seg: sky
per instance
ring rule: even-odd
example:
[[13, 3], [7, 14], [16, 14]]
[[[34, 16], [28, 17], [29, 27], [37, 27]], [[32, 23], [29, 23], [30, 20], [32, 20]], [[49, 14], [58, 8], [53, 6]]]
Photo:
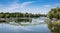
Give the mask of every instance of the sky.
[[33, 13], [36, 14], [34, 13], [41, 14], [47, 14], [51, 8], [56, 8], [58, 5], [60, 8], [60, 0], [0, 0], [0, 12], [11, 12], [9, 13], [13, 12], [17, 12], [26, 13], [26, 12], [29, 13]]

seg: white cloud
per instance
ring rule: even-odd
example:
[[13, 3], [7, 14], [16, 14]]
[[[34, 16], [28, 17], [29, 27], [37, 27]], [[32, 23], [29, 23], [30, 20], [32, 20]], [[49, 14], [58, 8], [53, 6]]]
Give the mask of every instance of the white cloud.
[[60, 5], [58, 2], [56, 5]]
[[21, 4], [20, 7], [22, 8], [32, 3], [33, 2], [25, 2]]
[[52, 5], [44, 5], [44, 7], [50, 7]]
[[47, 13], [49, 12], [51, 8], [57, 8], [55, 7], [60, 6], [60, 4], [58, 3], [54, 4], [49, 4], [51, 5], [47, 4], [49, 5], [43, 5], [42, 9], [41, 7], [41, 12], [46, 14]]
[[52, 8], [57, 6], [55, 5], [60, 5], [60, 4], [56, 3], [58, 4], [54, 4], [52, 5], [50, 4], [42, 5], [42, 7], [38, 6], [38, 7], [33, 6], [33, 7], [28, 8], [26, 7], [33, 3], [34, 2], [24, 2], [19, 4], [18, 2], [17, 4], [18, 0], [16, 0], [16, 1], [9, 5], [10, 6], [5, 7], [2, 5], [0, 5], [0, 12], [23, 12], [36, 13], [45, 13], [45, 14]]
[[33, 31], [35, 30], [28, 28], [30, 27], [23, 26], [19, 26], [19, 28], [20, 28], [27, 31]]
[[0, 10], [1, 8], [0, 13], [2, 10], [2, 12], [6, 11], [4, 12], [16, 12], [13, 10], [16, 10], [18, 8], [22, 9], [23, 8], [32, 3], [33, 2], [24, 2], [21, 4], [16, 3], [19, 1], [17, 0], [17, 1], [13, 3], [7, 7], [1, 7]]
[[56, 6], [60, 7], [60, 4], [58, 3], [54, 5], [56, 5]]

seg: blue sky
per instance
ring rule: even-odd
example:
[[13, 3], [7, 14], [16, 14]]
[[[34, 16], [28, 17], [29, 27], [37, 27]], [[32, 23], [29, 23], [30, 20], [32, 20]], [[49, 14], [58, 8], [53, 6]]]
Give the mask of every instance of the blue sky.
[[58, 6], [60, 7], [60, 0], [0, 0], [0, 12], [19, 12], [26, 13], [24, 12], [33, 13], [38, 13], [45, 14], [52, 8], [54, 8]]

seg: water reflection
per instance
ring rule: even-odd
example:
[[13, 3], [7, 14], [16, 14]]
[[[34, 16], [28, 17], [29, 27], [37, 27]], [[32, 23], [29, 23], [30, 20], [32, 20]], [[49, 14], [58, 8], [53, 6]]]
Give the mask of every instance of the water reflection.
[[[13, 23], [0, 23], [0, 33], [50, 33], [50, 31], [47, 26], [47, 25], [44, 21], [46, 20], [44, 19], [36, 18], [32, 18], [32, 22], [19, 22], [17, 23], [13, 21]], [[20, 24], [22, 23], [27, 23], [25, 24]]]
[[16, 19], [16, 22], [32, 22], [32, 19], [30, 18], [26, 19]]
[[[17, 19], [17, 21], [8, 22], [9, 24], [11, 24], [11, 25], [21, 25], [21, 26], [29, 26], [29, 25], [40, 25], [40, 24], [45, 24], [45, 22], [44, 22], [45, 20], [39, 19], [39, 18], [32, 18], [32, 19]], [[17, 21], [18, 21], [18, 22]], [[25, 21], [25, 22], [24, 22]]]
[[23, 26], [19, 25], [20, 26], [14, 25], [13, 25], [2, 23], [4, 24], [0, 24], [0, 32], [3, 33], [50, 33], [48, 29], [47, 30], [47, 25], [46, 24], [36, 25]]
[[48, 24], [48, 27], [51, 32], [52, 33], [60, 33], [60, 25], [58, 25]]

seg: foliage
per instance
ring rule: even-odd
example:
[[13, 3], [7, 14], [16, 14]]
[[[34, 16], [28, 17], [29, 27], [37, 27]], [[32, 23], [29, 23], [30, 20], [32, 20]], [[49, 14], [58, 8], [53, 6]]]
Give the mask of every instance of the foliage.
[[60, 19], [60, 7], [57, 7], [52, 9], [48, 12], [47, 17], [51, 19], [53, 18]]
[[20, 12], [12, 13], [8, 13], [10, 12], [5, 13], [1, 12], [0, 14], [0, 18], [7, 18], [14, 17], [12, 18], [21, 17], [36, 17], [45, 16], [47, 15], [41, 14], [37, 14], [25, 13], [18, 13]]

